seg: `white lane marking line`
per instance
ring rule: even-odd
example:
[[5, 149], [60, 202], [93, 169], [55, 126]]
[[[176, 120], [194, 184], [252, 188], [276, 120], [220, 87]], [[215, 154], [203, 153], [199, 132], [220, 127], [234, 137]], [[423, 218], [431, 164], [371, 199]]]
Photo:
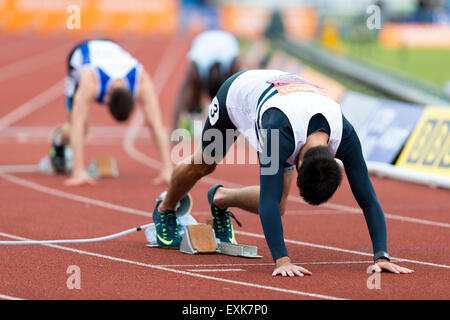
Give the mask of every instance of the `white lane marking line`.
[[[195, 268], [204, 267], [234, 267], [241, 266], [245, 267], [258, 266], [273, 266], [275, 263], [230, 263], [226, 264], [181, 264], [161, 265], [157, 265], [164, 267], [179, 267], [192, 268], [197, 267]], [[298, 265], [312, 265], [331, 264], [329, 265], [338, 264], [364, 264], [368, 263], [369, 264], [373, 263], [373, 260], [365, 260], [363, 261], [342, 261], [320, 262], [292, 262], [293, 264]]]
[[[352, 250], [345, 249], [329, 246], [316, 244], [305, 242], [293, 240], [285, 239], [285, 242], [288, 243], [305, 246], [329, 250], [353, 254], [368, 256], [373, 256], [373, 254]], [[407, 262], [443, 268], [450, 269], [450, 265], [438, 264], [432, 263], [415, 260], [405, 259], [406, 258], [390, 257], [400, 262]], [[241, 231], [235, 230], [235, 233], [238, 234], [245, 235], [258, 238], [265, 239], [264, 235]]]
[[188, 269], [185, 271], [194, 272], [232, 272], [245, 271], [244, 269], [234, 268], [230, 268], [226, 269]]
[[38, 172], [39, 170], [39, 165], [0, 165], [0, 172], [16, 172], [14, 173], [21, 172]]
[[64, 80], [61, 80], [52, 86], [31, 99], [24, 103], [18, 107], [14, 108], [12, 111], [5, 115], [0, 119], [0, 131], [17, 121], [28, 115], [34, 111], [46, 105], [57, 98], [63, 94], [63, 88]]
[[448, 228], [450, 228], [450, 224], [448, 223], [439, 222], [422, 219], [415, 218], [390, 214], [389, 213], [385, 213], [386, 218], [400, 221], [409, 222], [427, 225], [443, 227]]
[[[152, 213], [148, 212], [106, 202], [82, 196], [77, 195], [51, 188], [20, 178], [13, 176], [9, 174], [0, 172], [0, 177], [6, 180], [16, 184], [55, 196], [62, 197], [68, 199], [102, 207], [113, 210], [142, 216], [151, 217]], [[374, 256], [369, 253], [351, 250], [328, 246], [293, 240], [285, 239], [285, 242], [293, 244], [312, 247], [353, 254], [368, 256]], [[390, 258], [403, 262], [407, 262], [443, 268], [450, 268], [450, 266], [446, 265], [407, 259], [394, 257]], [[261, 239], [265, 239], [264, 235], [236, 230], [235, 233]]]
[[21, 298], [14, 297], [7, 295], [0, 294], [0, 299], [11, 300], [25, 300]]
[[[97, 253], [72, 248], [58, 245], [46, 244], [45, 246], [89, 256], [115, 261], [148, 268], [171, 272], [178, 274], [211, 280], [244, 286], [286, 293], [323, 299], [338, 300], [345, 300], [345, 299], [332, 296], [318, 294], [307, 292], [286, 289], [277, 287], [261, 285], [249, 282], [238, 281], [222, 278], [198, 274], [191, 272], [173, 269], [151, 264], [144, 263]], [[0, 232], [0, 236], [11, 238], [16, 240], [29, 241], [34, 239], [26, 238], [6, 233]]]
[[64, 44], [53, 49], [49, 51], [44, 50], [44, 51], [37, 54], [12, 63], [8, 63], [5, 67], [0, 68], [0, 82], [4, 80], [22, 75], [54, 63], [56, 59], [64, 59], [62, 54], [67, 52], [71, 44]]
[[147, 217], [148, 218], [152, 216], [152, 214], [145, 211], [122, 206], [82, 196], [77, 195], [48, 187], [5, 173], [0, 172], [0, 177], [6, 180], [11, 182], [34, 190], [40, 192], [46, 193], [54, 196], [61, 197], [67, 199], [101, 207], [113, 210]]
[[[3, 129], [0, 133], [1, 138], [13, 137], [17, 137], [19, 135], [27, 135], [34, 139], [39, 138], [44, 138], [48, 140], [52, 131], [54, 130], [55, 126], [11, 126]], [[123, 139], [125, 132], [126, 134], [127, 127], [117, 126], [96, 126], [94, 125], [89, 127], [89, 131], [86, 137], [88, 139], [93, 137], [106, 138], [118, 138]], [[151, 138], [150, 132], [148, 130], [144, 130], [144, 128], [140, 128], [141, 130], [139, 133], [139, 138], [144, 138], [148, 139]]]
[[[448, 223], [439, 222], [422, 219], [403, 216], [387, 213], [385, 212], [384, 214], [386, 218], [396, 220], [415, 223], [427, 225], [437, 226], [441, 227], [450, 228], [450, 224]], [[359, 208], [354, 208], [343, 205], [336, 204], [332, 203], [326, 203], [321, 206], [337, 210], [340, 210], [349, 212], [354, 213], [363, 214], [362, 210]]]

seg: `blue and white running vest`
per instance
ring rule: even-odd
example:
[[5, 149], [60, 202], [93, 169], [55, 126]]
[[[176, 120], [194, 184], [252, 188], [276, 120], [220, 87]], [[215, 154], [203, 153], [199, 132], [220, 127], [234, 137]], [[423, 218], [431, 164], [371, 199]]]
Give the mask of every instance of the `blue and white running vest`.
[[72, 105], [72, 100], [78, 86], [81, 70], [85, 68], [92, 69], [96, 77], [97, 87], [96, 101], [100, 103], [104, 103], [104, 97], [112, 81], [119, 79], [124, 80], [128, 88], [133, 94], [135, 99], [138, 91], [139, 78], [142, 67], [139, 61], [132, 56], [115, 42], [108, 40], [90, 40], [75, 48], [69, 60], [69, 73], [66, 79], [65, 92], [67, 100], [67, 107], [70, 112]]

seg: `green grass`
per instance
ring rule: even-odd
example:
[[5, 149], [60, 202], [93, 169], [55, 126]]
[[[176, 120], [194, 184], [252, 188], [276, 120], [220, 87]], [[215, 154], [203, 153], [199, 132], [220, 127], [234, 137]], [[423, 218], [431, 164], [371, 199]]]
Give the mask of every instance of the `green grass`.
[[376, 42], [371, 42], [361, 43], [344, 41], [343, 44], [344, 52], [350, 56], [375, 65], [379, 67], [383, 67], [423, 81], [424, 80], [442, 88], [446, 82], [450, 80], [450, 50], [438, 49], [408, 49], [404, 48], [398, 49], [393, 49], [387, 48]]

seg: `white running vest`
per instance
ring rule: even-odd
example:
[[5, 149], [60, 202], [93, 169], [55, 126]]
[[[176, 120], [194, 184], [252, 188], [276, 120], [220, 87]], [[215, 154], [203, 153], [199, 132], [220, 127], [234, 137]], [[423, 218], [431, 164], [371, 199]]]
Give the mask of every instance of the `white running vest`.
[[188, 54], [189, 59], [195, 63], [199, 72], [201, 79], [205, 81], [208, 77], [211, 66], [218, 62], [220, 65], [221, 71], [226, 74], [228, 73], [234, 58], [238, 56], [240, 51], [239, 42], [233, 35], [227, 32], [219, 30], [209, 30], [200, 34], [193, 40], [192, 45]]
[[140, 73], [142, 69], [142, 65], [132, 56], [119, 45], [113, 41], [103, 40], [90, 40], [75, 50], [70, 61], [70, 65], [74, 68], [69, 75], [72, 81], [66, 81], [66, 95], [71, 96], [79, 79], [80, 69], [87, 68], [91, 68], [94, 72], [96, 76], [98, 90], [96, 100], [102, 103], [104, 95], [108, 89], [111, 82], [116, 79], [123, 79], [135, 97], [137, 93]]
[[[309, 121], [316, 114], [321, 113], [328, 122], [330, 129], [330, 135], [328, 145], [330, 152], [335, 155], [342, 139], [343, 123], [340, 105], [322, 93], [320, 88], [310, 83], [299, 76], [276, 70], [251, 70], [244, 73], [235, 79], [231, 85], [227, 94], [226, 105], [229, 116], [232, 122], [258, 152], [262, 152], [264, 132], [261, 122], [263, 113], [270, 108], [277, 108], [283, 112], [289, 120], [293, 130], [295, 142], [295, 149], [287, 161], [291, 164], [295, 164], [297, 155], [306, 141]], [[270, 86], [271, 82], [275, 86]]]

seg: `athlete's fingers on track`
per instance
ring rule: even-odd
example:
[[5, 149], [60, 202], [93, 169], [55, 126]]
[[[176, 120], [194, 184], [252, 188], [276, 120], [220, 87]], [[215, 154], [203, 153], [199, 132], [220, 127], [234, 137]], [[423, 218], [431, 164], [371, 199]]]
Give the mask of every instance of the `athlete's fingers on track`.
[[312, 272], [311, 272], [305, 268], [301, 267], [299, 267], [299, 270], [304, 274], [308, 275], [312, 275]]
[[395, 265], [388, 262], [380, 262], [382, 263], [378, 263], [378, 264], [381, 268], [382, 269], [389, 271], [393, 273], [398, 274], [400, 273], [397, 269]]
[[274, 270], [272, 274], [272, 276], [280, 275], [284, 277], [287, 276], [293, 277], [298, 276], [302, 277], [306, 274], [311, 276], [312, 273], [306, 269], [303, 268], [298, 266], [282, 266], [284, 267], [279, 267]]
[[73, 187], [74, 186], [89, 185], [94, 186], [96, 185], [96, 181], [92, 179], [85, 179], [71, 178], [64, 181], [64, 185], [67, 186]]
[[400, 273], [413, 273], [414, 271], [414, 270], [404, 267], [403, 267], [396, 265], [397, 269]]
[[294, 269], [294, 271], [292, 271], [296, 274], [295, 275], [302, 277], [304, 276], [302, 272], [298, 269]]

